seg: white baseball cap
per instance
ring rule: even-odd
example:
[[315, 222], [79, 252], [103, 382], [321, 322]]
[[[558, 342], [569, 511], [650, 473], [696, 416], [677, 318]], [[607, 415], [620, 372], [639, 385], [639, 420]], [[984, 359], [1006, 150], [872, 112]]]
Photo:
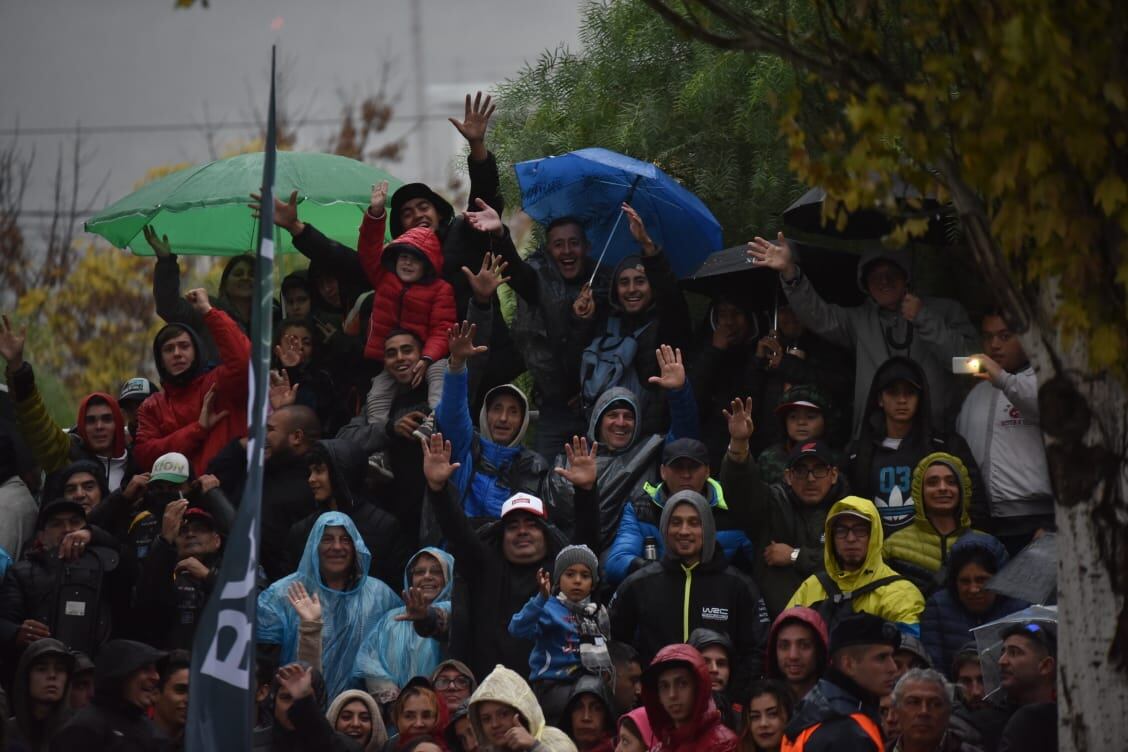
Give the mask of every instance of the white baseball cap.
[[155, 461], [151, 472], [150, 481], [166, 481], [178, 484], [186, 482], [189, 477], [189, 463], [185, 455], [175, 452], [170, 452], [161, 456]]
[[508, 498], [502, 506], [500, 515], [503, 519], [508, 513], [520, 511], [528, 513], [532, 515], [547, 519], [548, 515], [544, 502], [539, 498], [529, 494], [519, 493]]

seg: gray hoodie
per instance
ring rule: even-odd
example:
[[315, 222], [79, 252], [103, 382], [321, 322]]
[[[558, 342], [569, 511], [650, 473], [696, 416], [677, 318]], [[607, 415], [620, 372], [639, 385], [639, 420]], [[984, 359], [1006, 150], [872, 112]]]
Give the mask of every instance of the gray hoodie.
[[[895, 354], [910, 357], [921, 365], [932, 388], [932, 421], [935, 426], [946, 427], [945, 414], [953, 397], [951, 366], [951, 357], [971, 355], [980, 349], [977, 334], [961, 304], [950, 299], [923, 297], [923, 308], [911, 323], [899, 313], [881, 309], [871, 297], [861, 305], [848, 308], [828, 303], [822, 299], [807, 277], [801, 274], [797, 281], [782, 284], [788, 301], [805, 326], [832, 343], [855, 350], [855, 386], [852, 434], [857, 435], [867, 410], [866, 393], [877, 368]], [[905, 252], [880, 249], [866, 252], [858, 266], [859, 287], [866, 267], [879, 260], [888, 260], [910, 274]]]

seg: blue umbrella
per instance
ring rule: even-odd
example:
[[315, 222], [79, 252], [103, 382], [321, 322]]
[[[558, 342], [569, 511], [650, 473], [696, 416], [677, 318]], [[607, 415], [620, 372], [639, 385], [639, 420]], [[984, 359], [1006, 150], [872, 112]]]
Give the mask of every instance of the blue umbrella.
[[640, 214], [652, 239], [665, 251], [675, 274], [682, 278], [691, 275], [711, 252], [721, 249], [722, 227], [703, 202], [654, 165], [601, 148], [587, 148], [556, 157], [547, 157], [518, 163], [515, 167], [525, 212], [543, 225], [565, 216], [575, 216], [585, 225], [588, 239], [599, 254], [599, 262], [613, 265], [626, 256], [639, 251], [637, 244], [622, 223], [621, 205], [625, 200]]

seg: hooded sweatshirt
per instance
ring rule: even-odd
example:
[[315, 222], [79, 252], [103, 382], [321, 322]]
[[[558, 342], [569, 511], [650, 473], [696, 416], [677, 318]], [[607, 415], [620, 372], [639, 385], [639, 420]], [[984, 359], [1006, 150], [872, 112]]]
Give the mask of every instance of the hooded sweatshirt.
[[819, 614], [810, 608], [796, 606], [784, 610], [775, 619], [772, 624], [765, 654], [765, 674], [767, 678], [786, 681], [786, 677], [779, 664], [777, 650], [779, 634], [785, 626], [798, 623], [809, 627], [815, 639], [816, 649], [816, 664], [814, 670], [814, 678], [821, 676], [827, 667], [829, 656], [829, 636], [826, 624]]
[[547, 725], [541, 708], [529, 684], [518, 673], [498, 664], [483, 680], [470, 699], [470, 716], [481, 750], [485, 752], [502, 752], [503, 748], [491, 745], [480, 722], [478, 712], [482, 702], [494, 702], [514, 708], [520, 715], [522, 723], [536, 742], [531, 752], [576, 752], [576, 747], [560, 729]]
[[[168, 324], [154, 338], [153, 354], [161, 380], [162, 390], [146, 399], [137, 412], [138, 427], [133, 452], [139, 467], [150, 468], [161, 455], [173, 451], [184, 453], [193, 468], [205, 468], [210, 460], [230, 441], [247, 433], [248, 370], [250, 361], [250, 341], [238, 326], [225, 312], [213, 307], [203, 318], [219, 350], [221, 363], [216, 369], [204, 371], [200, 338], [192, 328], [183, 324]], [[188, 333], [196, 348], [195, 360], [184, 373], [174, 376], [164, 370], [159, 343], [165, 341], [172, 328]], [[213, 387], [215, 393], [210, 407], [213, 415], [226, 411], [227, 415], [208, 430], [200, 426], [199, 419], [205, 397]]]
[[116, 752], [120, 750], [164, 750], [166, 741], [146, 715], [143, 709], [125, 700], [123, 693], [126, 682], [133, 673], [144, 667], [157, 663], [167, 655], [146, 644], [129, 640], [114, 640], [105, 644], [99, 653], [95, 675], [95, 691], [90, 705], [78, 711], [60, 732], [51, 739], [51, 752], [70, 752], [74, 750], [103, 750], [107, 752]]
[[[973, 531], [969, 511], [972, 486], [968, 471], [958, 457], [942, 452], [935, 452], [922, 459], [914, 469], [912, 481], [912, 495], [915, 511], [914, 521], [885, 540], [883, 548], [883, 557], [896, 570], [910, 579], [924, 593], [932, 592], [939, 584], [937, 575], [947, 562], [950, 550], [954, 543]], [[923, 478], [928, 469], [937, 464], [946, 466], [956, 475], [958, 487], [958, 498], [956, 527], [950, 534], [940, 534], [928, 516], [924, 501]]]
[[642, 742], [647, 750], [652, 748], [656, 740], [650, 726], [650, 724], [645, 707], [638, 707], [619, 717], [618, 726], [620, 736], [625, 720], [629, 719], [637, 730]]
[[633, 644], [644, 662], [650, 660], [662, 646], [687, 641], [694, 628], [704, 627], [725, 634], [733, 641], [734, 651], [730, 695], [735, 702], [743, 702], [750, 681], [761, 673], [761, 661], [768, 631], [768, 617], [755, 583], [728, 564], [723, 554], [716, 549], [716, 534], [710, 508], [704, 497], [692, 491], [682, 491], [672, 496], [665, 505], [660, 523], [661, 537], [665, 540], [673, 511], [685, 503], [692, 505], [700, 516], [703, 544], [699, 562], [688, 566], [668, 546], [663, 558], [640, 569], [625, 580], [616, 592], [610, 606], [613, 639]]
[[606, 682], [598, 676], [590, 675], [584, 675], [577, 680], [567, 701], [559, 722], [562, 731], [571, 739], [575, 739], [572, 717], [572, 711], [583, 695], [590, 695], [595, 697], [603, 707], [604, 713], [604, 725], [602, 730], [604, 734], [602, 742], [593, 748], [589, 748], [588, 752], [613, 752], [615, 741], [614, 737], [616, 728], [614, 704]]
[[[638, 396], [621, 386], [608, 389], [595, 403], [588, 426], [587, 438], [589, 443], [598, 442], [596, 490], [599, 498], [599, 551], [606, 551], [614, 540], [625, 505], [637, 494], [644, 493], [646, 483], [658, 483], [658, 467], [664, 442], [682, 438], [697, 438], [699, 434], [697, 405], [688, 382], [682, 388], [670, 391], [666, 394], [670, 405], [670, 428], [665, 436], [643, 433]], [[634, 432], [623, 449], [612, 449], [600, 436], [600, 423], [607, 411], [620, 407], [628, 407], [636, 417]], [[569, 481], [553, 472], [548, 474], [546, 484], [546, 499], [560, 508], [573, 508], [574, 489]], [[565, 467], [566, 455], [562, 453], [555, 458], [554, 467]]]
[[[418, 227], [407, 230], [384, 247], [386, 212], [379, 218], [374, 218], [366, 210], [360, 231], [358, 253], [366, 274], [375, 292], [365, 353], [366, 358], [383, 362], [385, 336], [394, 328], [403, 328], [415, 332], [423, 342], [423, 356], [433, 362], [445, 357], [449, 352], [447, 332], [457, 319], [453, 287], [442, 278], [443, 256], [438, 236], [430, 228]], [[414, 255], [424, 263], [424, 272], [420, 281], [404, 283], [395, 272], [396, 259], [404, 252]]]
[[[353, 666], [361, 644], [386, 612], [402, 603], [390, 588], [378, 579], [365, 575], [370, 569], [371, 554], [351, 518], [340, 512], [326, 512], [317, 519], [310, 534], [297, 571], [279, 580], [259, 595], [256, 638], [261, 642], [281, 645], [280, 666], [296, 660], [299, 635], [299, 617], [288, 601], [287, 590], [292, 582], [301, 581], [308, 591], [318, 593], [322, 606], [322, 668], [329, 693], [334, 695], [353, 687]], [[321, 577], [318, 547], [325, 529], [330, 526], [343, 526], [354, 543], [356, 569], [353, 578], [343, 591], [327, 587]]]
[[[396, 518], [357, 489], [364, 487], [363, 475], [367, 467], [367, 455], [363, 448], [355, 442], [342, 439], [321, 439], [317, 443], [328, 456], [328, 467], [336, 510], [349, 516], [356, 526], [369, 551], [373, 554], [368, 574], [381, 580], [395, 591], [399, 589], [403, 568], [412, 554], [409, 539], [404, 535]], [[314, 511], [291, 526], [286, 539], [287, 571], [294, 571], [298, 566], [311, 530], [320, 515], [332, 510], [327, 501], [318, 504]]]
[[[828, 513], [824, 529], [824, 570], [842, 593], [849, 593], [873, 581], [899, 575], [882, 558], [884, 538], [877, 510], [869, 500], [850, 495], [834, 504]], [[925, 604], [921, 593], [909, 580], [901, 578], [864, 594], [851, 601], [854, 611], [868, 613], [895, 623], [903, 631], [919, 637], [919, 618]], [[866, 557], [861, 566], [853, 571], [843, 570], [835, 553], [832, 526], [835, 516], [846, 511], [863, 515], [870, 521], [871, 527]], [[827, 599], [828, 595], [816, 575], [812, 575], [801, 584], [788, 603], [788, 607], [799, 605], [811, 607]]]
[[879, 366], [894, 355], [906, 356], [922, 364], [926, 376], [936, 393], [930, 408], [930, 421], [942, 428], [953, 385], [950, 369], [951, 358], [976, 352], [980, 347], [977, 334], [962, 306], [955, 301], [943, 298], [923, 297], [923, 308], [911, 323], [899, 313], [881, 308], [868, 294], [862, 281], [865, 270], [878, 260], [886, 260], [897, 265], [910, 275], [907, 252], [877, 249], [866, 252], [858, 266], [859, 287], [868, 295], [862, 305], [848, 308], [827, 303], [820, 297], [807, 276], [801, 273], [797, 279], [782, 285], [789, 302], [804, 325], [831, 342], [855, 352], [854, 435], [861, 429], [870, 405], [866, 400], [868, 386]]
[[[910, 524], [915, 514], [915, 508], [912, 498], [912, 472], [922, 458], [933, 452], [946, 452], [959, 458], [967, 469], [971, 479], [972, 495], [969, 508], [972, 520], [977, 524], [988, 516], [985, 490], [979, 470], [963, 438], [954, 433], [946, 433], [931, 418], [931, 385], [924, 370], [915, 361], [902, 357], [894, 357], [882, 364], [875, 373], [868, 391], [866, 417], [859, 436], [847, 449], [848, 460], [847, 471], [851, 492], [861, 497], [871, 499], [879, 510], [886, 536]], [[879, 403], [881, 388], [886, 372], [894, 368], [909, 372], [920, 387], [918, 404], [909, 433], [901, 439], [887, 439], [885, 416]]]
[[[480, 412], [477, 432], [472, 424], [468, 392], [468, 367], [454, 373], [448, 367], [444, 375], [442, 397], [435, 409], [435, 416], [445, 439], [451, 442], [451, 458], [461, 464], [450, 481], [457, 488], [466, 515], [473, 519], [498, 519], [504, 501], [515, 493], [524, 492], [543, 498], [543, 485], [548, 466], [545, 459], [522, 445], [530, 420], [529, 402], [523, 391], [511, 384], [494, 387], [486, 395]], [[504, 444], [495, 441], [490, 434], [486, 419], [488, 407], [499, 394], [508, 394], [517, 398], [522, 410], [522, 423], [513, 438]], [[554, 522], [569, 528], [572, 517], [569, 506], [568, 510], [552, 509]]]
[[[710, 678], [705, 660], [695, 648], [685, 644], [669, 644], [657, 653], [642, 678], [642, 699], [656, 744], [651, 747], [652, 752], [729, 752], [738, 749], [739, 741], [735, 733], [723, 725], [720, 712], [713, 701]], [[659, 700], [658, 683], [662, 671], [679, 666], [690, 668], [695, 678], [694, 707], [688, 721], [678, 727]]]
[[[42, 639], [31, 643], [20, 656], [12, 682], [11, 718], [7, 720], [7, 746], [3, 749], [12, 751], [45, 752], [49, 747], [49, 739], [69, 720], [71, 713], [68, 703], [69, 680], [73, 671], [74, 657], [62, 642], [54, 639]], [[61, 679], [61, 690], [59, 699], [53, 703], [46, 717], [37, 721], [33, 716], [33, 703], [29, 693], [30, 672], [33, 665], [40, 657], [55, 655], [63, 658], [68, 667]]]
[[[390, 610], [381, 618], [362, 645], [356, 659], [355, 673], [363, 679], [391, 683], [401, 689], [413, 676], [430, 676], [443, 657], [444, 647], [438, 640], [417, 635], [412, 621], [395, 621], [406, 609], [402, 606]], [[403, 590], [407, 590], [411, 584], [411, 572], [421, 555], [427, 554], [435, 558], [444, 572], [444, 585], [430, 606], [450, 612], [454, 578], [454, 558], [448, 553], [437, 548], [425, 547], [410, 558], [403, 572]]]
[[380, 752], [388, 739], [387, 733], [379, 707], [374, 698], [368, 692], [360, 690], [346, 690], [334, 698], [326, 713], [326, 718], [332, 727], [336, 729], [338, 719], [345, 706], [354, 701], [363, 702], [367, 708], [371, 718], [373, 727], [370, 740], [362, 752]]

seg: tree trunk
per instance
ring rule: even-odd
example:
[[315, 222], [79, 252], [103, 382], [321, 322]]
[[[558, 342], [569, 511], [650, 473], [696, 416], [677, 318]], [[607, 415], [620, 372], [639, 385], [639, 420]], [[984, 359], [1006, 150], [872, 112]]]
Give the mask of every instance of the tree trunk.
[[[1058, 676], [1059, 749], [1066, 752], [1125, 749], [1128, 739], [1128, 613], [1125, 599], [1128, 583], [1128, 466], [1124, 460], [1128, 427], [1128, 391], [1113, 373], [1092, 375], [1086, 341], [1068, 342], [1055, 327], [1024, 334], [1023, 343], [1039, 376], [1041, 424], [1045, 433], [1050, 471], [1057, 494], [1059, 642]], [[1035, 316], [1049, 321], [1056, 298], [1056, 284], [1044, 285]]]

